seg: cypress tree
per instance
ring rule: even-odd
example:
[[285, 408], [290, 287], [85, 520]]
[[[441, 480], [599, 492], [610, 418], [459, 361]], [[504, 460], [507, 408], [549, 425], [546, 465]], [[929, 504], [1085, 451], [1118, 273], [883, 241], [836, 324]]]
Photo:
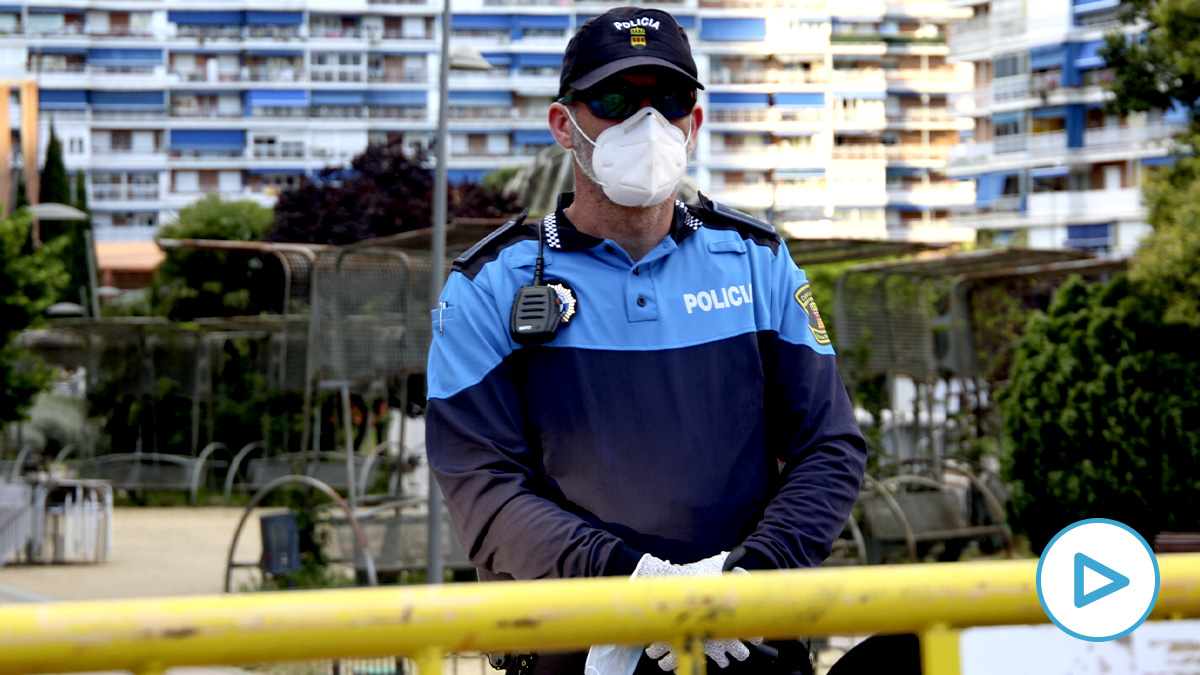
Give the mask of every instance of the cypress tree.
[[[81, 290], [88, 287], [86, 248], [80, 221], [43, 221], [41, 225], [41, 240], [47, 242], [59, 236], [67, 237], [62, 259], [70, 276], [70, 282], [64, 298], [72, 302], [82, 302]], [[42, 168], [39, 195], [39, 203], [56, 203], [69, 205], [73, 202], [72, 185], [65, 166], [61, 144], [51, 124], [45, 163]]]

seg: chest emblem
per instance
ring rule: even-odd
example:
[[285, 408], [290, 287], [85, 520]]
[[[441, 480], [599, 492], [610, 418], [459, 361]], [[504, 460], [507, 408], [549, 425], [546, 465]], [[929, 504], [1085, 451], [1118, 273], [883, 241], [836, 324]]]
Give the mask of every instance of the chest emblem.
[[558, 301], [558, 307], [561, 323], [566, 324], [576, 315], [578, 306], [578, 300], [576, 295], [572, 288], [564, 281], [552, 281], [547, 283], [548, 287], [554, 290]]

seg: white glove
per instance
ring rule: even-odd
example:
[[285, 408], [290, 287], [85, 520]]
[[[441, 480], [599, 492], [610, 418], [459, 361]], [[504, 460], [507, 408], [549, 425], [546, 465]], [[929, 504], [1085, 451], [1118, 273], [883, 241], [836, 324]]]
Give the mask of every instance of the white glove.
[[[685, 576], [712, 576], [721, 574], [728, 552], [723, 552], [709, 558], [683, 565], [676, 565], [648, 554], [643, 555], [633, 574], [632, 579], [643, 578]], [[741, 640], [735, 638], [703, 640], [702, 646], [704, 653], [722, 668], [726, 668], [729, 664], [727, 653], [739, 661], [745, 661], [749, 656], [749, 650]], [[677, 659], [668, 642], [656, 642], [644, 650], [649, 658], [656, 659], [660, 668], [666, 672], [676, 669]], [[762, 637], [756, 637], [745, 641], [755, 645], [762, 644]], [[746, 570], [735, 566], [733, 573], [747, 574]]]

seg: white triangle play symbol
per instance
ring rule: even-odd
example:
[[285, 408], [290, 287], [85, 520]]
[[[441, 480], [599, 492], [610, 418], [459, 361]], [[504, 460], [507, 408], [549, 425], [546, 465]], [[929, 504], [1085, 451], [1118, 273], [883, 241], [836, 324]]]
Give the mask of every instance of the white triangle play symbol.
[[1109, 584], [1111, 580], [1089, 567], [1084, 570], [1084, 592], [1088, 594]]

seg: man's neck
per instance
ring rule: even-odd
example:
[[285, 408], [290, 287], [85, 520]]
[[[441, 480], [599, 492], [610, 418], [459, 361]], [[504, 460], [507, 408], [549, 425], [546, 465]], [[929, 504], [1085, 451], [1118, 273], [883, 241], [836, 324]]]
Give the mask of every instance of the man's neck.
[[577, 189], [574, 202], [563, 211], [578, 231], [603, 239], [610, 239], [617, 243], [636, 263], [656, 246], [669, 234], [674, 216], [674, 199], [669, 199], [660, 204], [649, 207], [625, 207], [614, 203], [577, 173], [576, 178]]

